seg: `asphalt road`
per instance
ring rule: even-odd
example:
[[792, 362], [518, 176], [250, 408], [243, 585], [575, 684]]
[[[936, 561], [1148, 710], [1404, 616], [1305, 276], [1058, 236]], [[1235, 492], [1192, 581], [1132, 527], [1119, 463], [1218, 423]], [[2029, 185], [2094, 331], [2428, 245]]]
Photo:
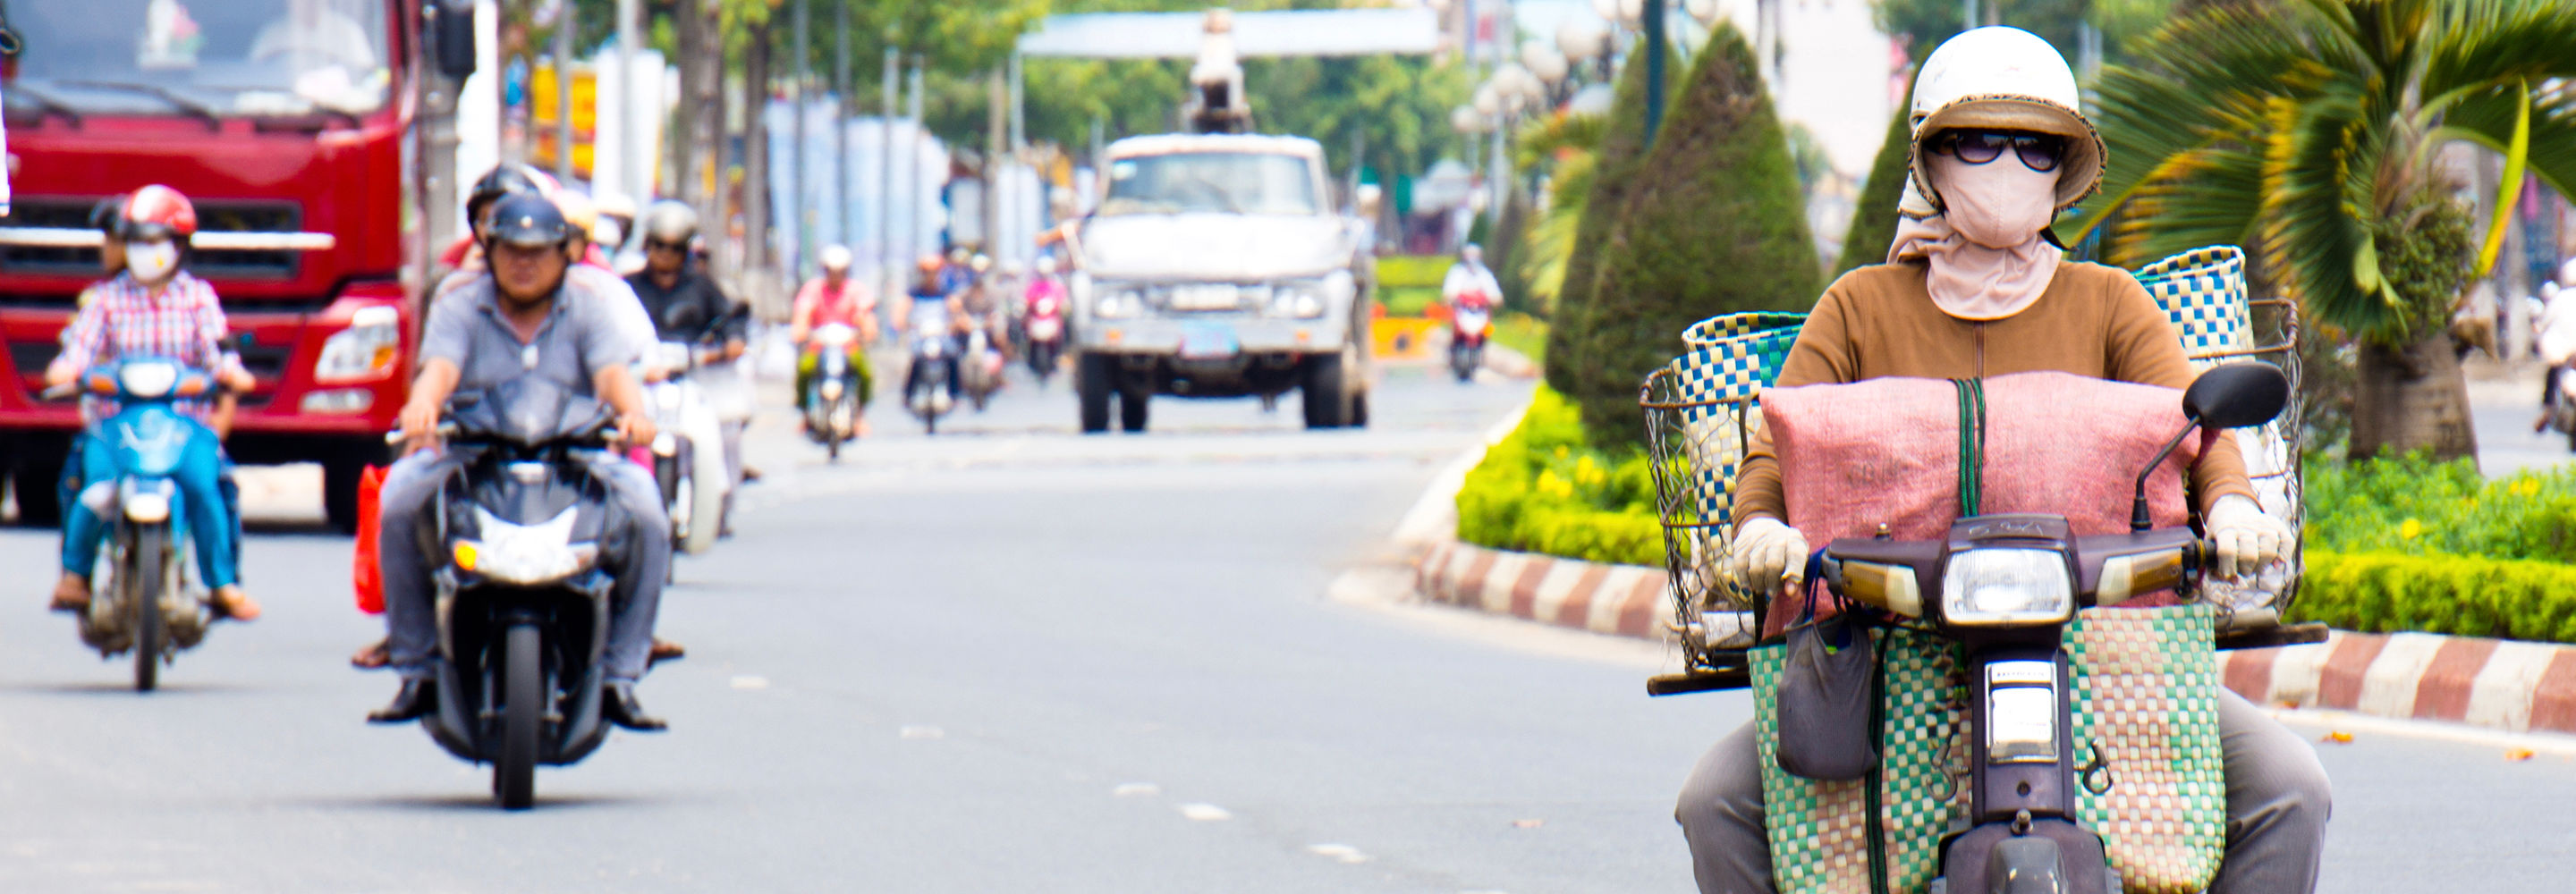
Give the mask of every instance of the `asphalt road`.
[[[1426, 481], [1516, 404], [1526, 384], [1455, 384], [1397, 370], [1380, 389], [1372, 431], [1304, 434], [1291, 407], [1157, 401], [1153, 434], [1079, 438], [1062, 381], [1043, 394], [1023, 386], [930, 440], [881, 405], [874, 436], [836, 467], [769, 418], [754, 435], [755, 459], [769, 477], [745, 493], [738, 538], [681, 565], [661, 625], [693, 653], [649, 678], [642, 695], [674, 728], [661, 735], [620, 734], [583, 765], [539, 773], [539, 809], [508, 815], [489, 806], [485, 773], [449, 758], [415, 730], [360, 723], [393, 683], [341, 663], [379, 628], [348, 602], [348, 543], [291, 522], [266, 524], [246, 548], [247, 575], [271, 613], [183, 655], [154, 695], [126, 691], [126, 665], [82, 650], [67, 620], [42, 611], [55, 537], [43, 532], [0, 532], [0, 553], [17, 569], [0, 594], [0, 891], [1034, 891], [1687, 892], [1691, 882], [1669, 799], [1701, 748], [1749, 716], [1740, 693], [1648, 700], [1641, 682], [1663, 658], [1660, 648], [1430, 608], [1380, 605], [1337, 588], [1394, 558], [1388, 535]], [[2504, 744], [2361, 727], [2350, 744], [2321, 746], [2339, 785], [2327, 891], [2560, 890], [2575, 861], [2576, 747], [2551, 739], [2533, 760], [2508, 761]], [[265, 506], [268, 519], [309, 518], [309, 506]]]

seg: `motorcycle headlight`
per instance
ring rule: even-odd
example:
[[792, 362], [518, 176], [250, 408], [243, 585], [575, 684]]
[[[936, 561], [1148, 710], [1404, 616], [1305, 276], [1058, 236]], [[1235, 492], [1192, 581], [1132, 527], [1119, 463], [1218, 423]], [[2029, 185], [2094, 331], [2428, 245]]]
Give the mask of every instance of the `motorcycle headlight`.
[[2072, 617], [2074, 604], [2071, 574], [2065, 555], [2055, 550], [2019, 548], [1985, 548], [1953, 553], [1944, 572], [1941, 601], [1944, 621], [1959, 626], [2006, 626], [2062, 623]]
[[399, 351], [399, 313], [391, 306], [370, 306], [358, 310], [352, 315], [349, 327], [327, 338], [314, 367], [314, 379], [321, 384], [384, 379], [393, 374]]
[[180, 371], [177, 365], [165, 362], [136, 362], [122, 365], [118, 370], [119, 386], [124, 393], [138, 398], [155, 399], [168, 395], [175, 386], [180, 376]]
[[478, 539], [458, 539], [452, 546], [457, 567], [495, 581], [521, 585], [541, 585], [558, 581], [591, 568], [598, 558], [597, 543], [570, 543], [578, 508], [568, 508], [548, 522], [525, 526], [508, 523], [477, 506]]

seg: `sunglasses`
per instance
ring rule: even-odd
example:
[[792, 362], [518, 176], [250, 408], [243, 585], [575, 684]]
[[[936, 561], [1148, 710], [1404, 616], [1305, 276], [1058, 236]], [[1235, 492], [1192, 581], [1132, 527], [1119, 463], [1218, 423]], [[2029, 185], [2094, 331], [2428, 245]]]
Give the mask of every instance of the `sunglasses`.
[[644, 247], [648, 251], [667, 251], [676, 253], [685, 252], [686, 244], [656, 240], [647, 240]]
[[2066, 140], [2057, 136], [2002, 131], [1956, 130], [1943, 133], [1931, 148], [1935, 153], [1953, 155], [1969, 165], [1981, 165], [1995, 161], [2008, 148], [2030, 169], [2037, 172], [2056, 171], [2064, 154]]

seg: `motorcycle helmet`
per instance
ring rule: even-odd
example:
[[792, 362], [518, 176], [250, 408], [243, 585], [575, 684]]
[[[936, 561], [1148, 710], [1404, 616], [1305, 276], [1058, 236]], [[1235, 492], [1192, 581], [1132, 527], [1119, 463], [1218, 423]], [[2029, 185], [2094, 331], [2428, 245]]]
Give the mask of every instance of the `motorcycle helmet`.
[[1035, 269], [1038, 274], [1050, 276], [1057, 272], [1057, 263], [1052, 255], [1039, 256], [1035, 263]]
[[669, 200], [655, 202], [646, 212], [642, 226], [646, 238], [667, 244], [686, 245], [698, 235], [699, 222], [697, 213], [684, 203]]
[[1944, 130], [1965, 129], [2012, 131], [2056, 136], [2064, 140], [2056, 191], [2056, 209], [2062, 212], [2090, 194], [2099, 186], [2108, 150], [2083, 111], [2077, 81], [2061, 54], [2047, 41], [2027, 31], [2002, 25], [1971, 29], [1941, 44], [1924, 62], [1915, 84], [1909, 118], [1911, 126], [1911, 187], [1936, 213], [1948, 207], [1931, 184], [1929, 142]]
[[836, 244], [824, 246], [818, 254], [818, 264], [824, 271], [837, 271], [847, 273], [853, 262], [853, 255], [848, 248]]
[[917, 271], [926, 274], [936, 274], [943, 268], [944, 262], [938, 254], [926, 254], [917, 261]]
[[973, 255], [969, 263], [970, 269], [979, 275], [989, 271], [993, 265], [992, 259], [986, 255], [979, 253]]
[[634, 200], [618, 192], [607, 192], [603, 191], [594, 193], [592, 197], [600, 217], [630, 222], [637, 217], [639, 210]]
[[564, 190], [555, 194], [553, 198], [564, 219], [568, 233], [587, 238], [594, 232], [600, 222], [596, 206], [589, 196], [570, 190]]
[[543, 196], [530, 193], [506, 195], [492, 206], [485, 237], [486, 248], [495, 243], [504, 243], [523, 248], [561, 246], [567, 242], [571, 234], [566, 220], [556, 202]]
[[548, 194], [554, 190], [554, 182], [551, 177], [527, 165], [514, 163], [503, 163], [486, 174], [475, 183], [469, 195], [466, 207], [469, 221], [478, 226], [495, 203], [505, 196], [524, 193]]
[[117, 233], [125, 206], [131, 193], [110, 196], [100, 199], [92, 208], [88, 221], [91, 227], [111, 237]]
[[192, 204], [183, 194], [167, 186], [155, 184], [138, 189], [126, 201], [116, 223], [115, 235], [125, 241], [147, 241], [167, 238], [183, 244], [198, 230], [198, 220]]

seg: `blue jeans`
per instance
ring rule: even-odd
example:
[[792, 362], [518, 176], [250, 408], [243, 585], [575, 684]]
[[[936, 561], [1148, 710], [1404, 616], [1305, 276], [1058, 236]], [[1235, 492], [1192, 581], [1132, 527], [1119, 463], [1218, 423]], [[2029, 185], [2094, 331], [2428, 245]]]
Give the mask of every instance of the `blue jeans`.
[[[230, 464], [213, 432], [197, 426], [172, 477], [180, 492], [179, 507], [192, 540], [200, 573], [207, 586], [217, 588], [239, 583], [239, 526], [238, 489], [232, 480]], [[108, 447], [98, 439], [84, 435], [76, 440], [73, 460], [66, 463], [62, 492], [65, 515], [61, 560], [64, 571], [87, 577], [92, 573], [108, 529], [105, 521], [80, 494], [85, 488], [97, 485], [114, 486], [121, 472]]]

